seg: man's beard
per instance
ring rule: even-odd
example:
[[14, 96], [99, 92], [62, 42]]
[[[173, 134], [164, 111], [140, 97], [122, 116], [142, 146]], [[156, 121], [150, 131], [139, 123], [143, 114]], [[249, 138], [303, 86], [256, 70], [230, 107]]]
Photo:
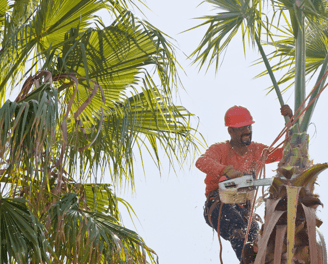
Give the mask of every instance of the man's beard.
[[243, 136], [249, 136], [247, 135], [242, 135], [240, 139], [240, 142], [245, 145], [247, 146], [251, 144], [252, 140], [251, 142], [252, 138], [252, 136], [250, 133], [249, 138], [249, 140], [245, 141], [243, 141]]

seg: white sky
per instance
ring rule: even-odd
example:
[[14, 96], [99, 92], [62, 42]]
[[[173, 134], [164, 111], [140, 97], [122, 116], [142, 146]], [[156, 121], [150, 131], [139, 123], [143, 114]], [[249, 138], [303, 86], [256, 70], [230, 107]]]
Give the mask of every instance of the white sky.
[[[183, 34], [179, 33], [196, 25], [200, 22], [193, 18], [215, 13], [207, 3], [197, 7], [201, 0], [178, 0], [152, 1], [148, 0], [147, 4], [154, 13], [144, 10], [150, 22], [176, 40], [180, 51], [177, 52], [178, 59], [188, 76], [181, 72], [180, 76], [186, 91], [180, 90], [181, 104], [200, 119], [199, 130], [207, 141], [208, 145], [229, 139], [223, 120], [226, 110], [234, 105], [242, 105], [248, 108], [256, 122], [253, 126], [253, 140], [259, 142], [270, 145], [283, 127], [284, 121], [280, 114], [280, 106], [275, 94], [266, 95], [265, 88], [271, 85], [269, 77], [253, 80], [255, 75], [264, 70], [264, 66], [250, 67], [251, 63], [259, 57], [259, 53], [249, 51], [246, 60], [244, 57], [240, 37], [234, 40], [230, 46], [219, 71], [216, 76], [212, 67], [206, 75], [203, 71], [199, 72], [196, 65], [191, 65], [191, 61], [186, 60], [185, 54], [189, 55], [198, 45], [205, 32], [206, 28], [198, 29]], [[161, 264], [172, 264], [181, 263], [200, 264], [219, 263], [219, 245], [216, 232], [212, 231], [205, 222], [203, 216], [204, 194], [205, 186], [204, 182], [205, 174], [196, 169], [193, 163], [185, 166], [183, 171], [178, 171], [176, 176], [168, 167], [163, 154], [163, 172], [161, 176], [150, 159], [145, 159], [146, 173], [145, 180], [141, 165], [136, 164], [136, 196], [129, 193], [118, 195], [130, 202], [139, 217], [140, 223], [136, 221], [137, 231], [145, 240], [146, 244], [157, 252]], [[310, 155], [316, 164], [328, 161], [327, 149], [328, 145], [326, 134], [328, 129], [327, 114], [328, 91], [324, 91], [318, 103], [312, 121], [315, 125], [317, 133], [313, 138], [314, 126], [310, 127]], [[324, 204], [328, 202], [328, 194], [324, 193], [328, 182], [328, 169], [319, 176], [319, 186], [316, 190]], [[225, 264], [232, 263], [239, 263], [230, 245], [223, 240], [223, 259]], [[129, 228], [134, 229], [127, 213], [122, 208], [124, 224]], [[293, 94], [291, 90], [284, 95], [284, 100], [293, 107]], [[328, 212], [327, 208], [320, 208], [318, 215], [324, 222], [327, 218]], [[276, 168], [275, 164], [267, 168], [267, 178], [275, 175], [270, 171]], [[327, 223], [323, 223], [321, 230], [327, 238], [328, 232]]]

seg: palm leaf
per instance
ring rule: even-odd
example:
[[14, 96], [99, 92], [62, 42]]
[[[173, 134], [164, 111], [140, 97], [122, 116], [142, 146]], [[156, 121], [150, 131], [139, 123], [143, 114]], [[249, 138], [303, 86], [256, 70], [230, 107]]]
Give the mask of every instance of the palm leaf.
[[0, 27], [2, 27], [5, 21], [5, 16], [8, 9], [8, 4], [7, 0], [2, 0], [0, 3]]
[[79, 196], [81, 200], [84, 200], [85, 206], [89, 210], [93, 212], [105, 213], [106, 214], [108, 213], [117, 219], [121, 219], [120, 213], [118, 209], [118, 199], [114, 194], [112, 190], [112, 185], [108, 184], [90, 183], [86, 183], [82, 184], [72, 184], [73, 189], [77, 191], [82, 191]]
[[[72, 128], [68, 130], [68, 141], [77, 144], [71, 146], [70, 151], [71, 155], [79, 155], [78, 149], [84, 149], [83, 156], [79, 156], [80, 165], [74, 163], [70, 164], [69, 172], [77, 171], [82, 165], [84, 173], [80, 177], [86, 180], [91, 171], [99, 165], [104, 169], [105, 167], [109, 168], [111, 173], [113, 182], [122, 182], [122, 179], [130, 179], [132, 186], [134, 181], [133, 172], [133, 145], [141, 149], [144, 145], [148, 147], [149, 153], [153, 158], [156, 163], [160, 166], [160, 159], [158, 153], [160, 145], [164, 149], [172, 164], [177, 161], [183, 164], [189, 149], [192, 151], [197, 150], [197, 146], [194, 142], [194, 133], [189, 124], [190, 114], [184, 107], [168, 104], [167, 99], [155, 86], [151, 87], [142, 90], [144, 91], [129, 98], [112, 110], [111, 114], [105, 115], [103, 123], [102, 133], [98, 133], [101, 119], [95, 125], [91, 122], [83, 122], [83, 131], [79, 130], [74, 130], [70, 124], [68, 126]], [[94, 142], [88, 149], [83, 148], [94, 140]]]
[[14, 259], [16, 263], [39, 263], [43, 262], [50, 263], [49, 260], [48, 255], [51, 250], [50, 246], [45, 236], [45, 228], [27, 208], [25, 200], [17, 198], [13, 199], [7, 198], [1, 198], [0, 205], [0, 218], [1, 230], [0, 234], [1, 242], [1, 249], [0, 258], [2, 263], [7, 263]]
[[136, 233], [121, 226], [116, 219], [109, 215], [79, 209], [77, 196], [72, 193], [67, 195], [54, 205], [51, 211], [52, 226], [54, 233], [52, 242], [57, 256], [65, 256], [73, 262], [76, 261], [79, 263], [111, 263], [115, 262], [128, 263], [132, 261], [135, 263], [145, 263], [146, 256], [144, 250], [150, 255], [152, 263], [154, 261], [153, 252], [145, 245], [143, 241]]
[[[25, 171], [26, 175], [29, 175], [29, 180], [34, 178], [41, 180], [42, 176], [37, 173], [33, 173], [35, 166], [39, 160], [44, 166], [48, 166], [50, 158], [49, 152], [55, 140], [58, 114], [58, 106], [56, 102], [57, 91], [53, 89], [47, 84], [42, 86], [41, 91], [37, 100], [32, 99], [28, 101], [18, 103], [7, 100], [5, 104], [0, 109], [1, 116], [0, 121], [1, 142], [0, 147], [2, 158], [7, 160], [10, 165], [7, 169], [7, 173], [10, 174], [12, 183], [15, 183], [15, 176], [17, 172], [18, 177], [18, 181], [21, 176], [21, 172]], [[46, 152], [45, 159], [40, 158], [44, 151]], [[17, 170], [20, 166], [21, 170]]]
[[[25, 62], [30, 53], [35, 49], [37, 53], [37, 59], [42, 58], [42, 53], [46, 51], [49, 46], [61, 45], [65, 38], [66, 32], [73, 28], [79, 28], [78, 32], [81, 33], [85, 31], [87, 26], [92, 22], [93, 14], [106, 6], [102, 1], [94, 0], [74, 0], [70, 1], [66, 0], [56, 0], [52, 1], [39, 1], [33, 11], [28, 17], [28, 21], [23, 21], [26, 23], [15, 24], [16, 20], [10, 21], [4, 31], [5, 35], [2, 47], [1, 60], [2, 75], [0, 77], [0, 91], [4, 88], [10, 78], [14, 79], [12, 75], [20, 75], [25, 68], [21, 63]], [[24, 11], [30, 3], [19, 4], [14, 5], [14, 11], [17, 10], [18, 14]], [[24, 13], [28, 14], [29, 12]]]
[[317, 164], [313, 166], [301, 174], [292, 182], [294, 186], [312, 186], [317, 178], [319, 173], [320, 173], [328, 167], [328, 163], [323, 163], [325, 164]]
[[109, 214], [115, 218], [121, 221], [121, 215], [118, 206], [119, 203], [123, 205], [126, 209], [129, 215], [132, 222], [134, 223], [133, 218], [137, 216], [131, 205], [125, 200], [117, 196], [113, 193], [111, 184], [88, 183], [82, 184], [78, 184], [70, 184], [69, 188], [72, 191], [79, 194], [80, 201], [80, 206], [85, 209], [94, 212]]
[[[280, 30], [281, 34], [276, 36], [277, 40], [273, 43], [268, 43], [273, 46], [276, 47], [276, 51], [271, 54], [269, 58], [271, 60], [277, 59], [280, 61], [272, 66], [273, 71], [280, 71], [282, 70], [286, 72], [279, 80], [279, 84], [286, 84], [288, 89], [290, 87], [294, 84], [295, 72], [295, 43], [292, 31], [290, 30]], [[305, 70], [309, 81], [323, 64], [324, 61], [327, 54], [328, 47], [327, 42], [328, 32], [325, 24], [319, 22], [314, 25], [308, 25], [306, 32], [306, 55]], [[268, 71], [265, 71], [256, 76], [259, 77], [266, 75]]]
[[[176, 159], [183, 163], [190, 148], [197, 149], [194, 131], [190, 126], [190, 114], [185, 108], [172, 104], [172, 91], [179, 83], [173, 46], [165, 34], [148, 23], [137, 19], [125, 8], [134, 1], [69, 0], [28, 0], [12, 2], [6, 15], [1, 38], [0, 66], [2, 70], [0, 76], [1, 105], [0, 110], [0, 158], [5, 162], [0, 165], [1, 181], [5, 183], [11, 196], [27, 198], [31, 209], [47, 229], [43, 241], [47, 253], [30, 254], [36, 246], [24, 247], [12, 253], [5, 253], [9, 262], [21, 262], [37, 263], [48, 261], [47, 256], [54, 263], [145, 263], [147, 258], [154, 263], [155, 254], [136, 233], [123, 227], [119, 221], [120, 215], [116, 202], [122, 202], [131, 214], [135, 212], [126, 201], [114, 195], [108, 185], [100, 184], [96, 176], [93, 184], [86, 184], [95, 173], [104, 173], [106, 168], [110, 169], [113, 185], [129, 180], [133, 186], [133, 155], [137, 145], [140, 149], [144, 143], [159, 166], [159, 147], [163, 146], [166, 154], [172, 162]], [[113, 15], [113, 23], [106, 28], [94, 13], [105, 8]], [[5, 93], [9, 87], [19, 90], [15, 101], [6, 100]], [[27, 60], [31, 60], [30, 69], [25, 69]]]
[[232, 39], [237, 33], [240, 28], [242, 31], [242, 35], [244, 50], [245, 52], [245, 37], [246, 37], [253, 42], [255, 41], [255, 33], [261, 31], [261, 27], [264, 25], [261, 20], [262, 13], [261, 12], [261, 1], [253, 1], [245, 0], [247, 1], [225, 0], [207, 0], [206, 2], [214, 5], [214, 7], [225, 12], [220, 12], [213, 16], [207, 16], [200, 18], [206, 21], [192, 29], [204, 26], [209, 26], [201, 42], [191, 56], [196, 56], [195, 62], [199, 62], [201, 69], [207, 60], [209, 61], [209, 65], [215, 63], [217, 71], [219, 64], [220, 54], [225, 50]]

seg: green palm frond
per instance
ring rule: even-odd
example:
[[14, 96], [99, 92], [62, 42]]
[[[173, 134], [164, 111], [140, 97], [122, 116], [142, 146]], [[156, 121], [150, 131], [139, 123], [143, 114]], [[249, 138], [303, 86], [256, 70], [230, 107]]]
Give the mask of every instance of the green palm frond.
[[[189, 148], [195, 148], [193, 131], [190, 127], [189, 122], [190, 114], [182, 107], [178, 107], [172, 104], [171, 96], [172, 86], [176, 85], [177, 77], [173, 50], [169, 43], [165, 41], [163, 35], [150, 25], [138, 24], [132, 14], [128, 13], [115, 21], [112, 26], [101, 30], [89, 30], [79, 37], [73, 29], [66, 36], [64, 46], [60, 49], [56, 49], [60, 57], [49, 56], [44, 65], [55, 65], [52, 78], [58, 88], [60, 109], [60, 116], [66, 116], [67, 130], [68, 135], [66, 139], [57, 138], [61, 141], [66, 140], [70, 146], [61, 154], [75, 157], [88, 146], [95, 143], [105, 149], [105, 161], [101, 162], [102, 148], [90, 149], [89, 155], [83, 154], [84, 158], [80, 157], [84, 164], [88, 164], [90, 170], [94, 164], [106, 164], [111, 170], [112, 174], [121, 181], [120, 175], [133, 175], [133, 159], [132, 148], [135, 143], [140, 147], [145, 144], [153, 149], [154, 159], [159, 164], [158, 149], [161, 145], [165, 150], [172, 163], [176, 159], [183, 163]], [[40, 73], [25, 82], [25, 93], [19, 95], [17, 100], [21, 103], [38, 99], [44, 86], [34, 87], [28, 83], [42, 74]], [[160, 77], [160, 89], [148, 73], [148, 66], [153, 66]], [[75, 158], [71, 158], [68, 170], [70, 174], [74, 172]], [[98, 135], [103, 123], [108, 135]], [[126, 92], [130, 89], [135, 95], [126, 99]], [[68, 75], [59, 73], [63, 71], [77, 74]], [[61, 150], [53, 149], [52, 153], [59, 154]], [[58, 132], [62, 129], [60, 124], [57, 128]], [[140, 134], [146, 134], [145, 140]]]
[[[174, 51], [170, 43], [165, 39], [163, 34], [155, 28], [148, 24], [140, 21], [135, 18], [132, 13], [126, 12], [116, 19], [110, 26], [100, 30], [94, 30], [84, 35], [77, 45], [75, 41], [63, 46], [61, 53], [63, 58], [62, 62], [66, 70], [72, 72], [76, 72], [81, 76], [91, 78], [96, 81], [103, 87], [109, 106], [114, 106], [111, 102], [122, 100], [121, 95], [129, 85], [137, 83], [139, 79], [137, 75], [148, 66], [153, 66], [160, 78], [161, 86], [168, 92], [176, 85], [177, 75], [174, 56]], [[76, 44], [76, 49], [71, 50], [69, 49]], [[85, 50], [85, 53], [81, 47], [82, 43]], [[86, 61], [88, 65], [87, 69], [85, 66]]]
[[6, 170], [10, 177], [13, 184], [16, 179], [20, 181], [21, 174], [24, 170], [24, 174], [29, 175], [29, 179], [36, 179], [41, 180], [39, 173], [35, 170], [35, 166], [38, 162], [45, 166], [49, 166], [50, 154], [49, 153], [56, 136], [58, 113], [57, 91], [53, 89], [47, 84], [41, 86], [41, 91], [36, 99], [18, 103], [7, 100], [5, 104], [0, 109], [0, 149], [1, 159], [5, 159], [8, 166]]
[[116, 197], [113, 194], [109, 184], [83, 184], [83, 188], [85, 192], [85, 198], [87, 206], [89, 207], [91, 211], [103, 213], [108, 213], [108, 212], [117, 219], [120, 219], [120, 217], [118, 209]]
[[315, 27], [321, 21], [325, 23], [327, 14], [326, 1], [318, 0], [306, 0], [297, 2], [288, 0], [276, 0], [273, 2], [274, 10], [274, 14], [279, 13], [279, 19], [276, 19], [275, 25], [282, 25], [287, 24], [289, 25], [295, 39], [298, 37], [299, 30], [302, 30], [302, 22], [300, 18], [299, 14], [302, 13], [302, 17], [304, 17], [307, 25], [313, 26]]
[[[245, 39], [247, 38], [249, 43], [255, 44], [259, 50], [264, 63], [269, 74], [273, 85], [278, 97], [280, 105], [283, 106], [284, 104], [280, 89], [270, 65], [268, 58], [264, 51], [261, 41], [261, 37], [264, 31], [266, 34], [267, 39], [272, 39], [270, 30], [273, 24], [263, 12], [262, 1], [254, 0], [209, 0], [205, 2], [213, 4], [217, 9], [226, 11], [224, 12], [220, 12], [216, 15], [203, 17], [206, 21], [192, 29], [207, 25], [209, 26], [201, 42], [194, 52], [190, 55], [196, 57], [194, 63], [198, 62], [201, 69], [206, 61], [208, 61], [208, 67], [213, 63], [215, 63], [215, 69], [218, 70], [221, 53], [226, 49], [234, 36], [241, 30], [242, 35], [242, 41], [245, 55], [246, 54]], [[285, 116], [285, 121], [288, 121]]]
[[[283, 70], [285, 72], [279, 81], [279, 84], [287, 85], [286, 89], [290, 87], [294, 84], [295, 72], [295, 41], [291, 31], [287, 30], [283, 31], [279, 31], [284, 34], [284, 38], [282, 34], [275, 36], [281, 38], [274, 42], [268, 44], [276, 47], [276, 51], [271, 54], [269, 58], [271, 60], [277, 60], [279, 61], [272, 66], [273, 71], [279, 71]], [[320, 29], [318, 23], [315, 27], [308, 26], [306, 33], [306, 54], [305, 71], [309, 81], [323, 64], [325, 59], [327, 55], [328, 47], [328, 31], [326, 25], [321, 25]], [[267, 74], [267, 71], [264, 71], [255, 77], [261, 77]]]
[[[170, 94], [172, 87], [176, 84], [177, 76], [173, 51], [169, 44], [165, 40], [160, 32], [155, 32], [155, 29], [137, 22], [131, 14], [125, 14], [111, 26], [102, 30], [94, 30], [86, 33], [82, 36], [76, 35], [77, 31], [73, 31], [66, 35], [66, 41], [62, 49], [56, 51], [61, 55], [56, 63], [57, 69], [57, 74], [63, 71], [68, 72], [73, 72], [78, 73], [79, 87], [75, 102], [70, 108], [75, 114], [82, 105], [76, 102], [85, 102], [89, 97], [94, 87], [89, 88], [90, 83], [89, 79], [95, 80], [101, 87], [98, 92], [92, 96], [94, 96], [80, 116], [82, 120], [91, 119], [96, 110], [99, 115], [99, 108], [104, 106], [106, 100], [106, 109], [111, 108], [115, 108], [118, 102], [123, 102], [125, 97], [124, 92], [133, 84], [137, 84], [143, 79], [138, 76], [149, 66], [153, 66], [159, 75], [162, 87], [166, 93]], [[59, 91], [67, 89], [65, 102], [68, 103], [74, 91], [65, 88], [72, 86], [64, 82], [62, 89], [60, 86]], [[45, 63], [45, 65], [52, 65], [54, 57], [50, 57]], [[32, 99], [28, 95], [25, 100]], [[74, 85], [72, 79], [70, 84]]]
[[12, 259], [16, 263], [39, 263], [43, 262], [50, 263], [48, 256], [49, 252], [51, 252], [51, 248], [45, 236], [45, 228], [29, 210], [26, 205], [26, 200], [18, 198], [13, 199], [7, 198], [0, 198], [0, 222], [1, 230], [0, 234], [1, 244], [0, 263], [11, 263]]
[[[73, 28], [77, 28], [77, 34], [83, 34], [91, 24], [95, 22], [95, 13], [100, 10], [106, 8], [105, 2], [98, 0], [72, 0], [56, 0], [54, 1], [40, 1], [28, 17], [28, 20], [23, 23], [17, 25], [14, 19], [6, 24], [4, 31], [4, 41], [2, 46], [1, 61], [2, 75], [0, 81], [0, 91], [4, 88], [12, 74], [18, 74], [24, 72], [24, 67], [20, 64], [25, 61], [34, 49], [37, 55], [36, 59], [40, 59], [50, 46], [54, 48], [63, 45], [66, 33]], [[19, 13], [24, 11], [31, 3], [20, 4], [14, 5], [13, 9]], [[114, 5], [118, 8], [121, 3], [121, 1], [115, 1]], [[24, 13], [29, 15], [29, 12]]]
[[24, 23], [28, 22], [28, 20], [36, 11], [37, 5], [38, 7], [39, 1], [37, 0], [23, 0], [21, 1], [14, 1], [16, 2], [11, 1], [10, 6], [12, 13], [10, 17], [10, 20], [8, 25], [6, 25], [9, 30], [10, 27], [12, 31], [15, 27], [21, 27]]
[[[34, 149], [26, 149], [22, 143], [22, 138], [27, 140], [29, 148], [33, 147], [29, 132], [14, 129], [15, 135], [20, 132], [20, 143], [11, 148], [11, 152], [19, 159], [22, 155], [28, 159], [32, 156], [30, 163], [34, 165], [33, 159], [39, 160], [39, 155], [44, 149], [47, 153], [44, 167], [51, 156], [53, 160], [59, 159], [59, 165], [67, 155], [71, 157], [68, 167], [70, 175], [74, 172], [76, 158], [81, 152], [95, 143], [104, 148], [90, 149], [90, 155], [83, 155], [86, 160], [90, 163], [89, 170], [96, 164], [104, 164], [111, 168], [112, 174], [117, 176], [122, 175], [129, 175], [133, 182], [132, 148], [136, 141], [139, 147], [145, 143], [139, 134], [144, 134], [155, 154], [154, 159], [159, 165], [158, 145], [163, 146], [172, 163], [176, 159], [183, 163], [188, 149], [196, 147], [192, 130], [189, 125], [190, 114], [182, 107], [177, 107], [172, 104], [171, 95], [171, 88], [176, 79], [176, 72], [171, 48], [160, 33], [155, 34], [155, 28], [140, 25], [140, 31], [130, 31], [126, 23], [134, 24], [134, 17], [130, 15], [115, 22], [112, 27], [102, 30], [92, 30], [85, 33], [82, 37], [76, 36], [72, 39], [73, 29], [66, 39], [74, 41], [65, 43], [62, 49], [62, 60], [58, 56], [57, 67], [53, 70], [54, 76], [48, 71], [42, 71], [34, 76], [27, 79], [21, 92], [16, 99], [18, 103], [8, 103], [8, 105], [21, 106], [22, 110], [15, 118], [15, 122], [22, 122], [22, 129], [28, 129], [35, 124], [45, 125], [46, 129], [51, 124], [51, 136], [47, 138], [47, 130], [31, 133], [35, 135], [40, 133], [37, 143], [41, 148], [36, 154]], [[12, 110], [5, 110], [11, 112], [5, 124], [3, 136], [9, 136], [2, 141], [3, 146], [13, 137], [7, 132], [12, 128], [9, 124], [14, 116]], [[155, 83], [145, 67], [154, 65], [160, 79], [160, 88], [157, 88]], [[125, 94], [129, 86], [135, 95], [127, 99]], [[108, 133], [104, 135], [99, 133], [103, 123]], [[108, 161], [98, 163], [100, 157], [103, 152]], [[54, 58], [50, 56], [45, 65], [51, 65]], [[57, 141], [56, 145], [51, 148], [55, 136]], [[36, 123], [33, 114], [41, 120]], [[58, 89], [52, 88], [51, 80]], [[49, 110], [42, 110], [49, 104]], [[60, 73], [65, 70], [71, 74]], [[32, 167], [25, 171], [34, 171]], [[26, 126], [28, 120], [33, 122]], [[85, 53], [81, 48], [83, 43]], [[138, 89], [144, 91], [139, 94]], [[5, 104], [3, 110], [8, 108]], [[47, 139], [47, 144], [42, 143]], [[36, 85], [33, 89], [33, 81]], [[38, 181], [43, 177], [39, 176]]]
[[38, 49], [41, 51], [45, 49], [51, 45], [55, 47], [58, 44], [64, 41], [66, 32], [67, 32], [72, 28], [79, 28], [79, 32], [83, 32], [92, 22], [93, 15], [98, 11], [104, 7], [102, 1], [92, 0], [57, 0], [49, 2], [47, 1], [42, 1], [31, 26], [35, 31], [35, 36], [38, 40]]
[[146, 253], [154, 264], [154, 258], [153, 251], [145, 245], [142, 239], [134, 232], [121, 226], [117, 220], [112, 216], [100, 213], [89, 211], [79, 209], [77, 196], [72, 193], [63, 197], [60, 201], [53, 205], [51, 212], [53, 234], [51, 242], [58, 258], [62, 258], [66, 257], [69, 263], [127, 263], [146, 263]]
[[308, 186], [312, 188], [319, 174], [320, 173], [328, 167], [328, 163], [323, 163], [325, 164], [317, 164], [313, 166], [304, 172], [300, 175], [294, 180], [292, 182], [293, 186], [304, 186], [308, 187]]
[[[37, 52], [43, 52], [48, 49], [49, 45], [54, 46], [64, 41], [65, 34], [69, 29], [78, 27], [81, 32], [85, 31], [87, 26], [90, 25], [93, 14], [106, 6], [100, 1], [79, 0], [67, 1], [56, 0], [54, 1], [40, 1], [35, 8], [23, 23], [16, 24], [16, 18], [6, 24], [3, 35], [4, 39], [2, 43], [2, 52], [0, 56], [0, 66], [2, 70], [0, 77], [0, 92], [8, 86], [7, 82], [11, 79], [17, 83], [16, 76], [20, 77], [24, 71], [25, 67], [24, 65], [28, 57], [35, 48]], [[20, 13], [24, 11], [30, 3], [22, 4], [17, 3], [18, 7], [14, 5], [13, 9]], [[16, 1], [20, 3], [25, 1]]]
[[0, 27], [2, 27], [5, 21], [5, 16], [8, 9], [8, 4], [7, 0], [2, 0], [0, 3]]
[[[141, 69], [152, 65], [157, 66], [157, 62], [156, 58], [163, 53], [160, 47], [156, 46], [162, 44], [155, 40], [156, 36], [150, 34], [139, 26], [134, 28], [131, 26], [135, 23], [134, 19], [130, 20], [131, 16], [127, 16], [115, 21], [113, 25], [103, 30], [97, 30], [84, 35], [82, 39], [64, 45], [61, 52], [62, 56], [59, 60], [59, 71], [76, 72], [79, 76], [94, 80], [101, 85], [106, 101], [106, 105], [111, 108], [115, 107], [116, 102], [124, 101], [124, 94], [131, 84], [136, 84], [139, 79], [137, 75], [141, 73]], [[79, 90], [80, 101], [88, 97], [85, 87]], [[101, 94], [100, 92], [95, 95], [93, 102], [102, 102]], [[87, 80], [79, 79], [81, 86], [86, 87], [88, 84]], [[76, 110], [76, 105], [71, 108]], [[93, 107], [91, 102], [89, 107]], [[95, 108], [99, 108], [98, 104]], [[166, 63], [167, 61], [161, 63]]]
[[81, 193], [79, 197], [86, 204], [84, 204], [90, 211], [102, 213], [109, 214], [119, 220], [121, 218], [120, 213], [118, 210], [118, 200], [116, 196], [113, 192], [112, 189], [113, 186], [109, 184], [86, 183], [84, 184], [75, 184], [71, 186], [74, 188], [78, 188], [77, 192], [80, 191]]
[[[29, 258], [24, 263], [45, 263], [48, 256], [51, 263], [138, 263], [155, 262], [155, 254], [136, 233], [121, 226], [118, 203], [123, 203], [132, 217], [135, 213], [127, 201], [115, 196], [112, 190], [120, 187], [122, 183], [129, 182], [133, 187], [135, 176], [133, 170], [134, 152], [146, 148], [156, 164], [160, 167], [159, 149], [162, 148], [172, 164], [177, 161], [183, 165], [187, 154], [192, 154], [198, 150], [198, 141], [190, 124], [191, 114], [184, 107], [174, 105], [171, 92], [179, 86], [179, 78], [176, 69], [179, 65], [175, 58], [174, 47], [165, 34], [147, 22], [138, 20], [126, 7], [136, 4], [131, 0], [104, 1], [100, 0], [26, 0], [11, 2], [4, 17], [5, 21], [1, 29], [0, 76], [0, 182], [4, 183], [10, 196], [24, 198], [29, 201], [30, 216], [44, 225], [47, 231], [43, 233], [41, 224], [38, 232], [44, 234], [43, 247], [40, 254], [33, 256], [29, 252], [36, 250], [36, 244], [11, 253], [4, 253], [10, 262], [20, 262], [13, 253]], [[102, 9], [107, 9], [114, 20], [109, 26], [105, 26], [95, 13]], [[16, 89], [18, 95], [14, 101], [7, 99], [6, 94], [8, 88]], [[101, 184], [108, 168], [112, 177], [111, 185]], [[9, 235], [2, 240], [9, 246], [12, 242]], [[35, 236], [30, 229], [26, 229], [26, 235]]]
[[[190, 114], [185, 108], [168, 103], [167, 99], [146, 76], [145, 87], [142, 92], [128, 98], [111, 110], [111, 114], [105, 114], [102, 122], [99, 118], [97, 123], [87, 122], [83, 122], [83, 131], [79, 130], [68, 129], [68, 140], [76, 145], [71, 144], [70, 153], [79, 155], [79, 149], [82, 149], [94, 140], [90, 148], [84, 149], [84, 154], [79, 156], [80, 164], [72, 163], [69, 168], [69, 172], [78, 171], [82, 165], [85, 174], [80, 177], [86, 180], [92, 170], [98, 166], [109, 168], [114, 182], [120, 182], [124, 179], [130, 179], [133, 187], [134, 183], [133, 168], [134, 159], [133, 146], [140, 148], [147, 146], [149, 153], [160, 168], [160, 159], [158, 153], [160, 146], [164, 149], [172, 164], [177, 161], [182, 164], [186, 158], [186, 154], [198, 149], [195, 143], [194, 131], [190, 126]], [[103, 122], [103, 129], [99, 134], [99, 128]]]
[[83, 184], [73, 183], [69, 185], [69, 189], [73, 192], [77, 193], [79, 198], [80, 203], [80, 207], [93, 212], [108, 214], [112, 216], [116, 219], [121, 221], [122, 219], [119, 209], [118, 204], [120, 204], [124, 206], [130, 216], [132, 223], [135, 216], [138, 219], [136, 214], [131, 205], [125, 200], [121, 198], [116, 196], [113, 191], [114, 186], [110, 184], [87, 183]]
[[201, 68], [208, 59], [209, 65], [215, 62], [216, 70], [218, 69], [220, 56], [240, 29], [242, 31], [242, 35], [244, 50], [245, 52], [245, 38], [253, 42], [255, 41], [255, 34], [261, 31], [261, 29], [264, 25], [262, 21], [261, 2], [256, 0], [252, 1], [248, 0], [207, 0], [206, 2], [213, 4], [216, 9], [223, 10], [223, 12], [218, 12], [217, 15], [201, 17], [206, 21], [193, 28], [197, 28], [203, 26], [209, 26], [200, 44], [190, 56], [196, 56], [195, 62], [199, 62]]

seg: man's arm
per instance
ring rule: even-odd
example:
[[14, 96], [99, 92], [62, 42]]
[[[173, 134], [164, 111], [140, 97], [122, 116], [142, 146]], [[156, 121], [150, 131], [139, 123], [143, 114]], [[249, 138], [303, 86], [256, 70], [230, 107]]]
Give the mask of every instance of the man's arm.
[[196, 163], [196, 167], [203, 172], [207, 174], [209, 174], [213, 176], [220, 176], [225, 175], [229, 177], [230, 178], [234, 178], [239, 177], [243, 175], [243, 173], [235, 170], [232, 165], [229, 165], [221, 164], [221, 158], [222, 156], [227, 154], [224, 150], [224, 143], [219, 143], [221, 144], [215, 144], [210, 147], [204, 154], [199, 157]]
[[[279, 148], [274, 151], [274, 152], [269, 155], [267, 154], [269, 153], [263, 153], [268, 156], [265, 163], [268, 164], [274, 162], [279, 161], [282, 159], [283, 153], [283, 148]], [[283, 116], [287, 116], [290, 118], [294, 117], [293, 116], [293, 113], [289, 105], [283, 105], [280, 109], [281, 113]], [[266, 145], [264, 148], [263, 146], [263, 151], [268, 151], [267, 148], [268, 148]]]
[[[279, 161], [282, 159], [283, 153], [283, 148], [279, 148], [274, 151], [274, 152], [269, 155], [268, 156], [265, 163], [268, 164], [274, 162]], [[281, 113], [283, 116], [287, 116], [291, 119], [293, 116], [293, 112], [289, 106], [290, 105], [283, 105], [280, 109]]]
[[221, 144], [215, 144], [209, 147], [204, 154], [201, 155], [196, 162], [196, 167], [203, 172], [214, 176], [219, 175], [223, 175], [223, 171], [226, 166], [220, 163], [221, 158], [223, 153]]

